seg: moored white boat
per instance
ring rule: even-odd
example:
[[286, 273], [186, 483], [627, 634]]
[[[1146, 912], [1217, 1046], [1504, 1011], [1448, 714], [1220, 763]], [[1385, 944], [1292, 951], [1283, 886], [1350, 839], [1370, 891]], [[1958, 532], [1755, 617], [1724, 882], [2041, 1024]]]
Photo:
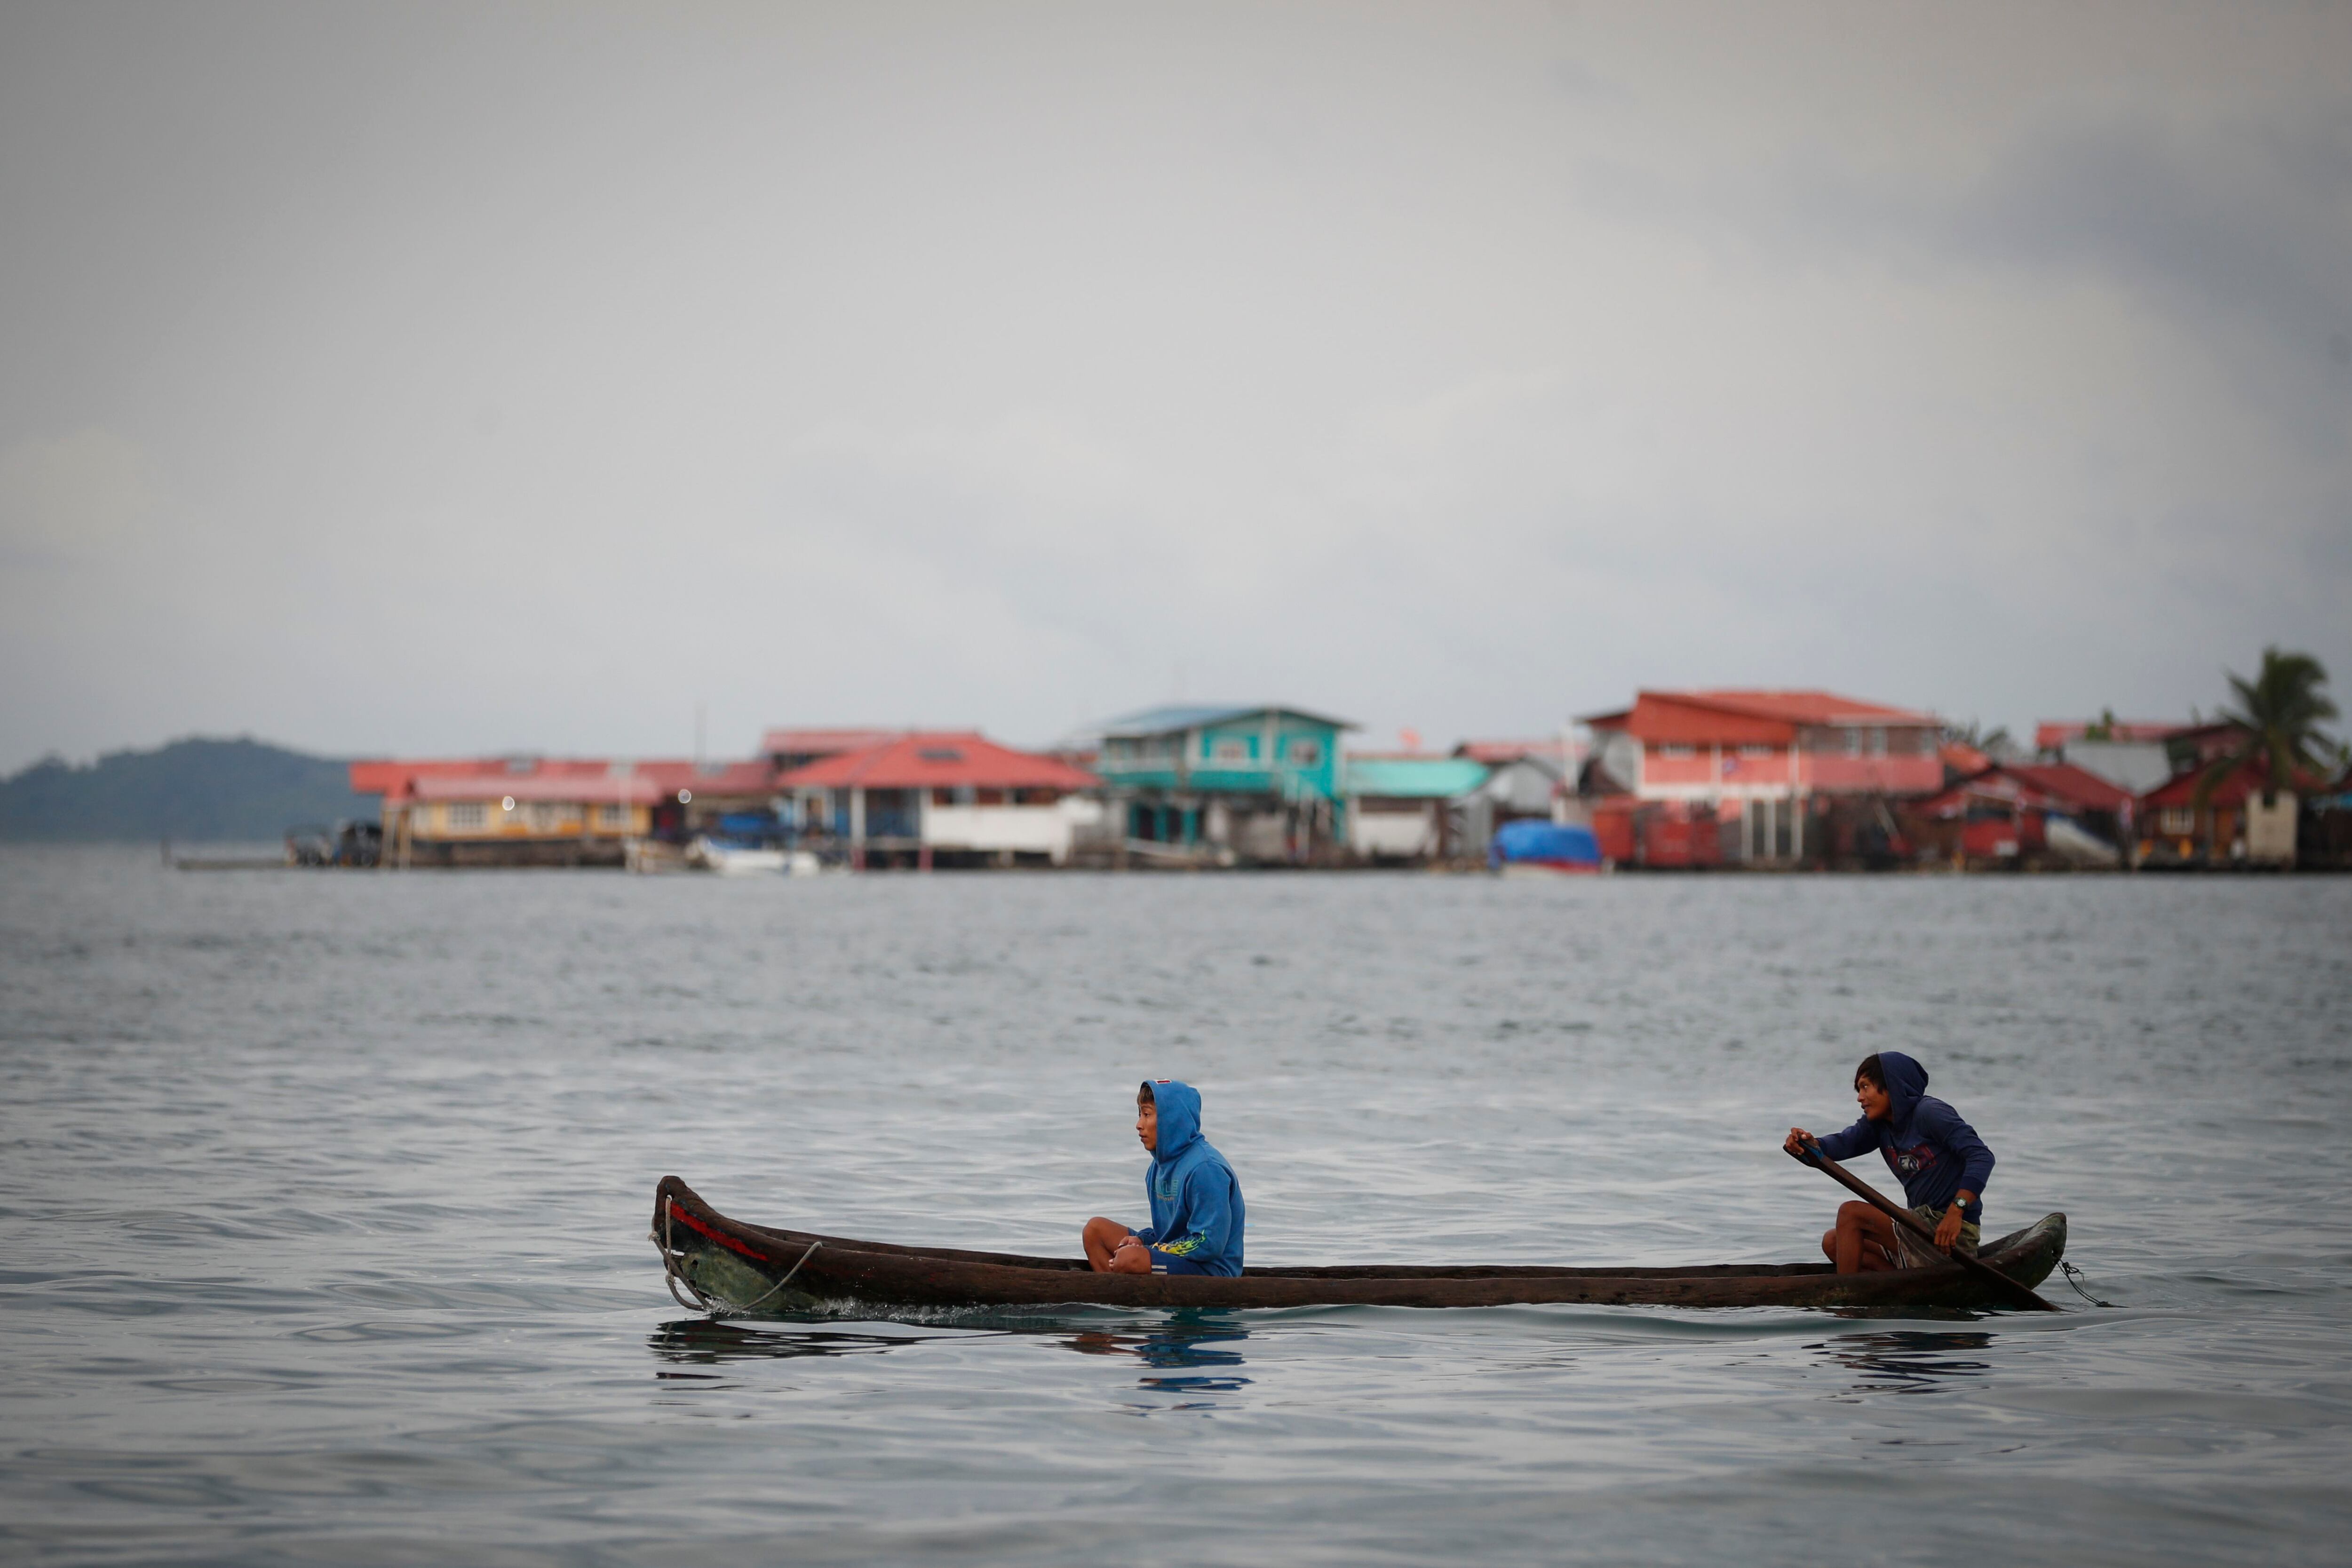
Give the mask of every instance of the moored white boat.
[[689, 862], [703, 869], [725, 875], [782, 874], [792, 869], [792, 857], [780, 848], [730, 845], [705, 836], [695, 840], [688, 854]]

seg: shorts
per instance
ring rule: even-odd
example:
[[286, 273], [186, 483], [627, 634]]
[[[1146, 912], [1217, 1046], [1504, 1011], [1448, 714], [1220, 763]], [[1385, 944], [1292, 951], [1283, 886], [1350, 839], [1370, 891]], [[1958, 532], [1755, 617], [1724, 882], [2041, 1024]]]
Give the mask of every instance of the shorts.
[[[1926, 1268], [1948, 1263], [1949, 1259], [1899, 1223], [1895, 1228], [1897, 1244], [1896, 1267], [1904, 1269]], [[1972, 1256], [1979, 1249], [1980, 1226], [1976, 1222], [1964, 1220], [1955, 1247]], [[1919, 1206], [1908, 1210], [1932, 1231], [1940, 1222], [1946, 1211], [1943, 1206]]]
[[1189, 1258], [1167, 1253], [1155, 1247], [1149, 1248], [1153, 1273], [1160, 1275], [1207, 1275], [1212, 1271]]

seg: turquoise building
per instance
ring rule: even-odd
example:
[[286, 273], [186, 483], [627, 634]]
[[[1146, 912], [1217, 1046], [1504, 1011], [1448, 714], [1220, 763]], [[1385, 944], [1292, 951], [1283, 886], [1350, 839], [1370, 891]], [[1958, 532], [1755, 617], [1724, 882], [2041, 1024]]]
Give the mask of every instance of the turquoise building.
[[1107, 724], [1094, 769], [1106, 784], [1108, 802], [1129, 841], [1215, 853], [1235, 859], [1271, 861], [1307, 859], [1345, 841], [1339, 739], [1353, 723], [1287, 706], [1186, 705], [1157, 708]]
[[1484, 853], [1486, 847], [1471, 798], [1489, 781], [1490, 770], [1483, 762], [1459, 756], [1359, 755], [1345, 760], [1341, 779], [1348, 847], [1358, 857], [1373, 861], [1444, 861]]

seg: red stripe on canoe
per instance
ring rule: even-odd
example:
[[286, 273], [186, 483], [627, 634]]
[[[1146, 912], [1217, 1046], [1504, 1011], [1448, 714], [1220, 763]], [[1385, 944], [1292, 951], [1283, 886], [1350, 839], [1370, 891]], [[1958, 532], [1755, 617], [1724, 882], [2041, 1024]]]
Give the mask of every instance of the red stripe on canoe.
[[671, 1199], [668, 1205], [671, 1216], [704, 1237], [758, 1262], [771, 1264], [773, 1260], [737, 1239], [726, 1235], [696, 1218]]

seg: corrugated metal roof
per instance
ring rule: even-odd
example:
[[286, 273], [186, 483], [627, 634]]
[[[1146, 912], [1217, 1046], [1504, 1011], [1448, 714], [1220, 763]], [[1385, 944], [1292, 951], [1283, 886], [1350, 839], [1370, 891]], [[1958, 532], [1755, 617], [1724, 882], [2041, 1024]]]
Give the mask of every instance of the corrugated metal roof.
[[1822, 690], [1706, 689], [1703, 690], [1643, 690], [1631, 709], [1588, 716], [1581, 721], [1596, 729], [1622, 729], [1645, 741], [1761, 741], [1784, 744], [1796, 727], [1885, 726], [1933, 727], [1939, 723], [1933, 714], [1874, 703]]
[[1344, 760], [1341, 793], [1348, 795], [1394, 798], [1450, 798], [1477, 789], [1490, 774], [1487, 766], [1470, 759], [1447, 757], [1365, 757], [1350, 755]]
[[1864, 723], [1936, 724], [1938, 721], [1930, 713], [1871, 702], [1820, 689], [1779, 690], [1711, 689], [1654, 694], [1736, 712], [1790, 722], [1830, 726]]
[[627, 761], [509, 755], [462, 759], [367, 759], [350, 763], [351, 784], [354, 794], [383, 795], [395, 801], [408, 796], [423, 780], [433, 777], [570, 779], [625, 775], [636, 765]]
[[2011, 763], [2001, 765], [2005, 771], [2051, 795], [2074, 802], [2091, 810], [2112, 811], [2132, 801], [2132, 793], [2098, 775], [2070, 763], [2039, 764]]
[[666, 793], [681, 788], [715, 796], [749, 796], [772, 793], [778, 771], [763, 758], [719, 763], [670, 760], [639, 762], [633, 766], [635, 773], [652, 778]]
[[2040, 810], [2113, 812], [2131, 803], [2131, 794], [2097, 776], [2070, 765], [1998, 763], [1990, 765], [1919, 805], [1916, 808], [1930, 816], [1948, 817], [1959, 814], [1970, 797], [1999, 798]]
[[413, 797], [429, 801], [494, 801], [507, 796], [520, 801], [585, 804], [651, 804], [664, 797], [662, 787], [656, 780], [640, 774], [620, 775], [519, 775], [479, 773], [461, 775], [430, 774], [412, 780]]
[[1271, 711], [1346, 730], [1360, 728], [1355, 723], [1283, 703], [1167, 705], [1131, 714], [1105, 724], [1099, 732], [1106, 736], [1135, 737], [1158, 735], [1184, 731], [1206, 724], [1229, 721]]
[[1522, 740], [1465, 741], [1456, 745], [1453, 754], [1496, 766], [1532, 756], [1543, 760], [1556, 770], [1562, 765], [1567, 753], [1565, 744], [1559, 736], [1540, 739]]
[[[2205, 804], [2211, 805], [2237, 805], [2250, 795], [2266, 788], [2270, 773], [2267, 759], [2258, 753], [2244, 764], [2214, 782]], [[2210, 770], [2200, 767], [2183, 773], [2139, 798], [2142, 809], [2195, 805], [2198, 785]], [[2299, 770], [2292, 776], [2291, 786], [2299, 794], [2317, 794], [2326, 791], [2334, 782]]]
[[1095, 787], [1100, 781], [1091, 774], [1049, 756], [1016, 751], [969, 731], [914, 731], [863, 750], [827, 757], [785, 773], [776, 781], [778, 788], [936, 788], [940, 787], [1039, 788], [1076, 791]]

